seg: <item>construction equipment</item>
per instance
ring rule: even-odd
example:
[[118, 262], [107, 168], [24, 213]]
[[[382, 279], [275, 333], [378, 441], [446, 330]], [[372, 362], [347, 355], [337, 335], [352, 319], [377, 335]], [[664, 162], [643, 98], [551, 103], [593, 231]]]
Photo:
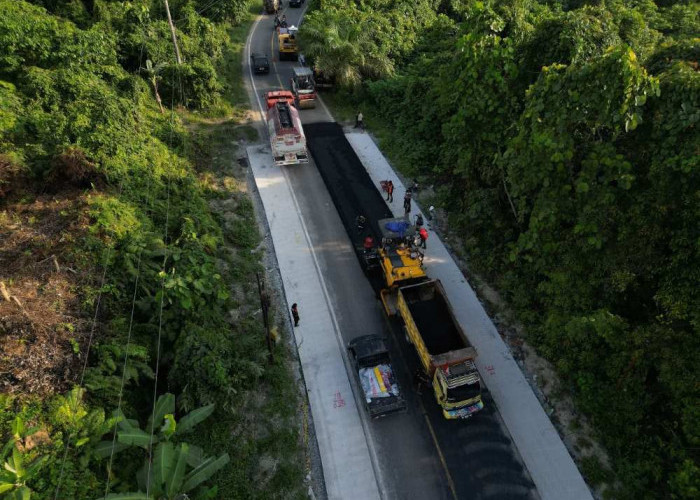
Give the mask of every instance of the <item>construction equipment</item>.
[[439, 280], [428, 280], [416, 284], [398, 287], [396, 291], [398, 299], [398, 311], [404, 323], [405, 332], [410, 343], [414, 345], [426, 374], [431, 377], [436, 399], [441, 408], [446, 419], [467, 418], [482, 409], [480, 377], [475, 365], [476, 351], [468, 342], [456, 319]]
[[308, 67], [294, 67], [291, 82], [291, 88], [295, 98], [298, 109], [315, 108], [316, 106], [317, 94], [315, 88], [315, 83], [313, 77], [313, 72]]
[[483, 408], [481, 397], [480, 377], [475, 365], [476, 351], [470, 344], [456, 319], [439, 280], [430, 280], [422, 267], [423, 255], [415, 244], [416, 227], [403, 217], [379, 220], [379, 228], [382, 233], [381, 246], [377, 248], [378, 259], [373, 260], [370, 252], [364, 251], [365, 267], [375, 266], [378, 260], [386, 287], [380, 291], [380, 297], [386, 314], [390, 317], [397, 316], [402, 321], [407, 339], [415, 348], [425, 373], [431, 380], [436, 399], [446, 419], [467, 418]]
[[309, 159], [304, 133], [298, 113], [293, 104], [294, 98], [290, 91], [273, 91], [266, 94], [268, 131], [269, 131], [271, 148], [274, 162], [278, 166], [304, 163], [308, 163]]
[[298, 50], [296, 38], [296, 33], [299, 29], [294, 26], [286, 27], [281, 26], [277, 28], [278, 40], [279, 60], [291, 60], [295, 61], [298, 60]]

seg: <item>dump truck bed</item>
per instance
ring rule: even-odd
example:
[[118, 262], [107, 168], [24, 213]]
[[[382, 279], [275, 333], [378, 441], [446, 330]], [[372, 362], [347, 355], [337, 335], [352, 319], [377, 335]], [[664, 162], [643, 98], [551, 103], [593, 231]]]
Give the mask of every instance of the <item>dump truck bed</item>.
[[439, 280], [431, 280], [420, 283], [398, 288], [398, 308], [407, 330], [409, 337], [416, 348], [426, 371], [432, 374], [436, 366], [455, 364], [476, 357], [476, 352], [468, 342], [464, 333], [458, 323]]

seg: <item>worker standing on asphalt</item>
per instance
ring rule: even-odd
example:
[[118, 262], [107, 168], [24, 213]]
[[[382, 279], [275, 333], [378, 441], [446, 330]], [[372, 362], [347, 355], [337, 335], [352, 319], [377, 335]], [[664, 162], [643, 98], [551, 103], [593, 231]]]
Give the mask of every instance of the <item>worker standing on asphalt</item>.
[[403, 206], [404, 206], [405, 215], [409, 215], [411, 211], [411, 204], [412, 194], [410, 190], [411, 189], [407, 190], [405, 195], [404, 198]]
[[367, 219], [362, 215], [358, 215], [356, 218], [356, 226], [359, 233], [363, 232], [366, 226]]
[[421, 242], [421, 247], [426, 250], [426, 243], [428, 238], [428, 234], [427, 230], [423, 227], [422, 226], [419, 230], [419, 234]]
[[423, 226], [424, 222], [422, 215], [420, 213], [416, 215], [415, 227], [420, 228]]
[[387, 196], [387, 200], [391, 203], [393, 203], [393, 194], [394, 188], [393, 183], [390, 179], [386, 184]]
[[374, 242], [372, 236], [366, 236], [364, 240], [364, 252], [367, 253], [371, 252], [372, 249], [374, 245]]
[[293, 303], [291, 309], [292, 317], [294, 321], [294, 327], [297, 327], [299, 323], [300, 318], [299, 316], [297, 303]]

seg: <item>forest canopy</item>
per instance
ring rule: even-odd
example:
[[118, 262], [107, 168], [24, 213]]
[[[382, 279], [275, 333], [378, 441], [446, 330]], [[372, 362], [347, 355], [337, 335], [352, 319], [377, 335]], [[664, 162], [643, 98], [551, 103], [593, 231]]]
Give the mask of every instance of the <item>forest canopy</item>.
[[448, 209], [451, 226], [462, 239], [472, 268], [494, 283], [526, 326], [529, 341], [557, 367], [584, 413], [590, 417], [613, 460], [611, 471], [601, 464], [583, 469], [589, 482], [611, 481], [610, 497], [618, 498], [697, 498], [700, 494], [700, 183], [700, 3], [687, 1], [618, 0], [600, 1], [471, 0], [361, 1], [321, 0], [300, 30], [301, 47], [322, 71], [336, 77], [352, 105], [363, 110], [370, 126], [376, 125], [388, 154], [403, 173], [436, 187], [436, 200]]

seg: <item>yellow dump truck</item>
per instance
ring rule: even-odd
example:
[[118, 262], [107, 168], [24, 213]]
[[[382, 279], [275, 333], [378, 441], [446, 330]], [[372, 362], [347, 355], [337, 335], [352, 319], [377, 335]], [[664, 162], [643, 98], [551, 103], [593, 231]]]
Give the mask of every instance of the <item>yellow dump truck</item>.
[[423, 270], [421, 253], [410, 241], [415, 228], [406, 227], [403, 231], [395, 230], [405, 223], [405, 219], [384, 219], [379, 221], [379, 228], [382, 233], [382, 242], [377, 251], [386, 287], [380, 293], [383, 306], [388, 316], [399, 316], [403, 324], [407, 339], [416, 349], [422, 368], [431, 381], [437, 403], [441, 406], [444, 417], [448, 419], [467, 418], [483, 408], [480, 377], [475, 365], [476, 351], [469, 343], [456, 318], [439, 280], [429, 279]]

